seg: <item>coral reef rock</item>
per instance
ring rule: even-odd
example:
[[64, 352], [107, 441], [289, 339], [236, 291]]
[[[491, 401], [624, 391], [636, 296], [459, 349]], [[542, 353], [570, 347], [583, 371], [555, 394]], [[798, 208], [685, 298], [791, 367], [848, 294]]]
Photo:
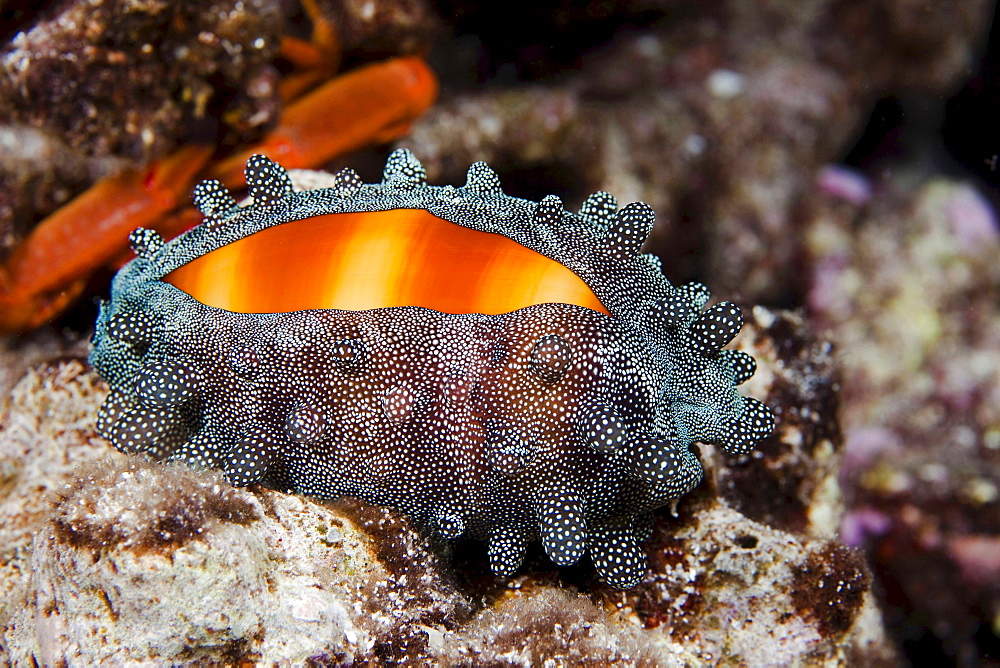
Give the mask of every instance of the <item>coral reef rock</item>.
[[842, 537], [850, 544], [867, 547], [884, 593], [888, 618], [896, 634], [911, 651], [970, 660], [996, 640], [1000, 621], [1000, 301], [1000, 226], [992, 205], [970, 185], [937, 178], [908, 193], [887, 194], [864, 211], [842, 201], [817, 201], [807, 229], [813, 272], [808, 297], [813, 316], [849, 354], [843, 356], [845, 459], [842, 474], [850, 509], [842, 525]]
[[[219, 474], [120, 455], [94, 433], [94, 416], [108, 389], [76, 359], [56, 359], [32, 368], [19, 380], [0, 430], [0, 461], [8, 481], [2, 506], [3, 556], [0, 660], [39, 664], [142, 661], [443, 663], [496, 662], [522, 666], [590, 660], [617, 665], [689, 665], [738, 658], [745, 663], [806, 661], [831, 665], [892, 660], [860, 553], [828, 539], [823, 523], [806, 523], [805, 533], [789, 533], [778, 510], [760, 510], [753, 521], [728, 505], [740, 485], [759, 485], [759, 478], [732, 481], [723, 457], [700, 445], [707, 480], [672, 512], [659, 513], [644, 548], [652, 564], [635, 590], [621, 591], [599, 583], [590, 567], [557, 570], [536, 551], [522, 572], [511, 578], [492, 577], [483, 552], [444, 563], [428, 538], [397, 513], [348, 499], [326, 504], [258, 488], [232, 489]], [[758, 353], [761, 364], [753, 390], [773, 403], [779, 416], [790, 412], [782, 397], [803, 401], [787, 387], [811, 362], [818, 345], [800, 337], [795, 316], [757, 309], [735, 346]], [[811, 442], [791, 419], [763, 444], [782, 460], [793, 444]], [[815, 471], [807, 490], [830, 477], [827, 446], [796, 450], [803, 471], [812, 460]], [[840, 512], [832, 497], [806, 494], [804, 508], [824, 507], [819, 516]]]

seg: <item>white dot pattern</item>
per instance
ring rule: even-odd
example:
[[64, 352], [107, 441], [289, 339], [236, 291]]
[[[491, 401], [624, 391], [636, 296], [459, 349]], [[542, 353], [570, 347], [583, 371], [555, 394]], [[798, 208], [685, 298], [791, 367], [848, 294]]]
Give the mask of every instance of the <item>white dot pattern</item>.
[[207, 217], [220, 217], [233, 210], [237, 207], [237, 203], [220, 181], [213, 179], [203, 181], [196, 185], [193, 196], [195, 206]]
[[187, 421], [182, 413], [170, 408], [141, 405], [124, 412], [113, 424], [110, 438], [121, 451], [128, 453], [146, 452], [155, 458], [164, 458], [188, 439]]
[[729, 365], [733, 372], [733, 379], [734, 385], [741, 385], [752, 377], [756, 371], [757, 365], [753, 357], [743, 351], [735, 350], [726, 350], [721, 352], [725, 363]]
[[194, 394], [200, 381], [197, 370], [178, 360], [151, 362], [141, 369], [135, 379], [135, 393], [139, 400], [147, 404], [169, 407], [180, 405]]
[[268, 433], [262, 428], [255, 426], [246, 431], [243, 435], [231, 448], [226, 455], [226, 459], [223, 467], [225, 476], [228, 482], [234, 486], [246, 486], [259, 482], [266, 472], [270, 459], [278, 444], [275, 439], [271, 439]]
[[717, 351], [730, 342], [742, 328], [743, 318], [741, 310], [736, 306], [728, 302], [722, 302], [705, 311], [690, 327], [690, 333], [692, 345], [704, 353]]
[[352, 168], [345, 168], [334, 174], [334, 184], [331, 188], [341, 196], [349, 196], [355, 193], [362, 187], [363, 183], [359, 175]]
[[543, 547], [550, 559], [558, 565], [564, 566], [576, 563], [586, 551], [587, 526], [581, 500], [569, 485], [541, 489], [536, 502]]
[[319, 441], [323, 435], [326, 424], [326, 419], [321, 408], [301, 404], [294, 407], [289, 414], [285, 424], [285, 433], [290, 440], [300, 444], [307, 444]]
[[720, 437], [719, 443], [729, 452], [736, 454], [743, 454], [751, 450], [757, 441], [773, 431], [775, 424], [773, 415], [768, 407], [757, 400], [752, 398], [745, 398], [741, 413], [737, 418], [730, 419], [723, 431], [725, 435]]
[[608, 192], [599, 191], [588, 196], [582, 205], [578, 215], [597, 229], [604, 231], [614, 223], [618, 207], [616, 198]]
[[589, 552], [596, 569], [601, 573], [604, 580], [610, 585], [621, 588], [630, 588], [635, 586], [641, 581], [645, 568], [645, 556], [640, 547], [636, 536], [638, 532], [633, 529], [628, 519], [616, 518], [593, 523], [589, 527], [588, 545]]
[[220, 454], [231, 448], [234, 444], [234, 440], [228, 431], [214, 426], [209, 426], [194, 434], [191, 438], [171, 451], [166, 458], [169, 461], [179, 461], [207, 468], [219, 467]]
[[156, 326], [152, 317], [143, 311], [137, 310], [128, 310], [116, 314], [108, 321], [106, 331], [108, 336], [112, 339], [130, 346], [142, 346], [153, 340], [156, 335]]
[[650, 206], [642, 202], [633, 202], [622, 208], [605, 234], [604, 243], [607, 250], [615, 257], [619, 259], [625, 259], [638, 256], [640, 247], [652, 230], [655, 219], [655, 214]]
[[514, 573], [523, 561], [528, 541], [526, 532], [520, 531], [509, 525], [499, 524], [491, 528], [488, 540], [488, 548], [487, 553], [491, 569], [497, 576], [508, 576]]
[[248, 160], [245, 170], [245, 178], [247, 187], [256, 207], [267, 207], [276, 205], [282, 202], [286, 196], [292, 192], [292, 185], [290, 177], [284, 169], [263, 155], [255, 155]]
[[251, 380], [256, 377], [260, 369], [261, 358], [257, 351], [252, 348], [246, 347], [236, 347], [228, 352], [227, 358], [230, 369], [238, 376], [246, 380]]
[[700, 310], [708, 302], [710, 295], [708, 288], [704, 284], [696, 282], [691, 282], [677, 287], [677, 293], [690, 303], [694, 310]]
[[529, 362], [531, 370], [543, 381], [549, 383], [556, 383], [561, 379], [569, 368], [572, 356], [569, 344], [558, 335], [546, 335], [538, 340], [533, 347], [530, 354]]
[[411, 415], [414, 405], [414, 401], [412, 393], [406, 386], [395, 386], [387, 390], [382, 399], [382, 406], [385, 416], [390, 422], [398, 424], [407, 420]]
[[[426, 182], [426, 171], [422, 164], [409, 152], [397, 151], [390, 155], [383, 171], [383, 184], [403, 188], [414, 188]], [[499, 180], [497, 182], [499, 188]]]
[[[692, 489], [701, 478], [701, 465], [690, 447], [695, 440], [717, 443], [730, 452], [745, 452], [773, 428], [773, 416], [761, 402], [740, 396], [733, 386], [753, 373], [752, 357], [721, 350], [743, 323], [737, 308], [724, 302], [701, 314], [709, 294], [701, 284], [672, 287], [640, 248], [653, 223], [653, 212], [641, 202], [620, 209], [608, 193], [594, 193], [574, 215], [554, 196], [537, 203], [506, 196], [495, 173], [481, 162], [472, 165], [465, 187], [428, 186], [422, 165], [406, 150], [391, 155], [380, 184], [363, 184], [350, 169], [337, 174], [334, 188], [292, 193], [284, 169], [265, 158], [252, 158], [246, 170], [254, 204], [233, 208], [214, 184], [199, 189], [199, 204], [216, 217], [120, 270], [98, 318], [91, 362], [113, 388], [99, 418], [100, 429], [120, 449], [222, 469], [231, 485], [264, 484], [279, 489], [329, 498], [349, 495], [402, 510], [448, 539], [464, 535], [487, 540], [491, 569], [504, 576], [520, 567], [528, 541], [539, 539], [555, 564], [573, 564], [588, 551], [602, 579], [621, 588], [639, 582], [646, 564], [639, 543], [649, 535], [649, 512]], [[423, 209], [456, 224], [510, 238], [567, 266], [588, 284], [611, 315], [568, 304], [539, 304], [501, 315], [451, 314], [410, 306], [359, 311], [320, 310], [261, 314], [232, 313], [206, 306], [160, 279], [186, 262], [267, 227], [326, 213], [384, 211], [401, 208]]]
[[138, 228], [129, 234], [129, 239], [130, 247], [133, 252], [140, 257], [147, 258], [151, 257], [160, 251], [163, 247], [164, 241], [160, 234], [154, 230], [143, 228]]
[[348, 371], [360, 369], [364, 359], [364, 346], [362, 342], [356, 339], [342, 339], [335, 342], [332, 348], [332, 356], [334, 365], [339, 369], [343, 371]]
[[678, 474], [682, 471], [684, 464], [682, 454], [672, 442], [654, 438], [632, 439], [628, 445], [630, 468], [634, 474], [654, 484], [677, 485], [679, 493], [683, 493], [684, 484], [678, 484]]
[[461, 536], [465, 530], [465, 524], [461, 516], [457, 513], [439, 510], [434, 522], [435, 531], [445, 539], [455, 539]]
[[628, 441], [629, 436], [624, 424], [612, 406], [595, 406], [584, 412], [585, 416], [583, 424], [588, 445], [598, 450], [611, 453], [621, 451]]
[[[467, 173], [466, 189], [481, 193], [492, 193], [501, 191], [501, 185], [500, 180], [495, 171], [484, 162], [479, 161], [472, 164]], [[407, 154], [412, 157], [412, 152]]]

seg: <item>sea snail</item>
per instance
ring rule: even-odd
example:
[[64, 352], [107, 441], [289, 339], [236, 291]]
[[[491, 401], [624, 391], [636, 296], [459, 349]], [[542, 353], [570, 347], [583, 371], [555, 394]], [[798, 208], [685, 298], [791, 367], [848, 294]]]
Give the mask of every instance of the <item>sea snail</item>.
[[130, 238], [137, 257], [119, 272], [98, 317], [90, 362], [113, 388], [99, 416], [99, 429], [119, 450], [221, 469], [234, 486], [260, 483], [286, 491], [328, 498], [348, 495], [399, 509], [447, 539], [469, 536], [486, 540], [492, 572], [507, 576], [520, 566], [527, 542], [538, 539], [555, 564], [571, 565], [588, 552], [601, 579], [616, 587], [633, 587], [643, 576], [646, 561], [640, 543], [648, 533], [650, 511], [691, 490], [701, 478], [701, 466], [690, 446], [696, 441], [717, 444], [730, 453], [745, 453], [775, 426], [770, 409], [734, 389], [754, 373], [755, 360], [743, 352], [722, 349], [742, 328], [741, 310], [726, 301], [704, 310], [710, 294], [700, 283], [673, 287], [662, 275], [657, 257], [639, 252], [655, 221], [652, 209], [640, 201], [620, 208], [608, 192], [592, 194], [574, 215], [553, 195], [535, 203], [503, 194], [497, 175], [484, 163], [472, 164], [464, 187], [427, 185], [424, 167], [403, 148], [390, 155], [380, 184], [363, 184], [352, 169], [339, 172], [332, 187], [294, 193], [286, 170], [261, 155], [251, 159], [245, 168], [252, 204], [240, 207], [217, 181], [202, 182], [194, 193], [205, 222], [168, 243], [151, 230], [137, 229]]

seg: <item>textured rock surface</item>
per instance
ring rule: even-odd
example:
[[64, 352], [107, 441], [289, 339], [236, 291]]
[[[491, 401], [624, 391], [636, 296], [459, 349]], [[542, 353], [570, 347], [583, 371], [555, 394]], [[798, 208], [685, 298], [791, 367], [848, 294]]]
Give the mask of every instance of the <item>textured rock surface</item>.
[[[597, 584], [589, 567], [559, 572], [539, 554], [514, 578], [481, 578], [487, 569], [484, 553], [456, 557], [454, 566], [442, 566], [424, 538], [393, 513], [353, 502], [325, 505], [261, 489], [234, 490], [215, 474], [124, 458], [93, 434], [94, 415], [107, 390], [75, 359], [32, 368], [17, 385], [0, 434], [0, 462], [5, 467], [3, 588], [8, 605], [2, 612], [4, 658], [21, 662], [154, 660], [173, 661], [216, 660], [427, 662], [495, 661], [526, 666], [543, 662], [572, 663], [583, 658], [623, 665], [686, 665], [738, 656], [749, 664], [768, 656], [833, 664], [891, 658], [868, 587], [868, 574], [858, 554], [826, 539], [800, 537], [751, 520], [729, 507], [717, 487], [739, 488], [706, 449], [707, 482], [675, 510], [657, 518], [653, 537], [645, 546], [653, 565], [638, 588], [625, 593]], [[756, 310], [755, 321], [773, 323], [767, 331], [751, 323], [737, 343], [766, 359], [756, 379], [761, 396], [779, 399], [773, 379], [801, 373], [804, 358], [781, 352], [809, 346], [780, 345], [767, 333], [792, 316]], [[805, 440], [798, 432], [778, 431], [770, 445], [780, 453]], [[816, 467], [817, 481], [827, 477], [823, 463]]]
[[[258, 139], [276, 120], [282, 107], [279, 86], [283, 64], [276, 62], [282, 37], [289, 34], [308, 39], [310, 23], [299, 4], [272, 0], [216, 0], [206, 3], [153, 0], [74, 0], [43, 9], [12, 7], [13, 21], [0, 27], [0, 142], [5, 158], [0, 164], [0, 259], [35, 223], [98, 178], [129, 166], [140, 166], [167, 155], [187, 141], [216, 142], [228, 146]], [[321, 12], [337, 25], [339, 53], [331, 55], [352, 65], [393, 55], [416, 53], [425, 48], [433, 19], [425, 3], [418, 0], [336, 1], [318, 3]], [[324, 64], [336, 70], [337, 61]]]
[[721, 504], [709, 500], [700, 508], [679, 508], [679, 523], [661, 522], [647, 547], [655, 562], [652, 575], [632, 592], [605, 592], [607, 603], [650, 630], [649, 637], [658, 645], [667, 646], [685, 658], [685, 663], [734, 661], [743, 665], [786, 665], [801, 661], [844, 663], [860, 660], [876, 662], [892, 658], [885, 646], [877, 607], [869, 590], [870, 580], [862, 554], [833, 542], [803, 539], [749, 520]]
[[84, 359], [91, 348], [86, 337], [64, 332], [60, 335], [50, 331], [38, 331], [29, 338], [21, 339], [17, 337], [0, 337], [0, 420], [6, 413], [12, 400], [12, 389], [24, 376], [28, 369], [41, 363], [61, 358]]
[[[25, 23], [0, 49], [0, 133], [13, 136], [0, 175], [0, 256], [35, 222], [97, 178], [127, 164], [142, 164], [166, 154], [198, 126], [209, 133], [212, 115], [228, 114], [230, 128], [245, 137], [259, 131], [273, 119], [279, 108], [276, 73], [268, 66], [276, 51], [284, 17], [268, 2], [214, 2], [208, 12], [203, 4], [108, 0], [96, 3], [68, 2]], [[26, 128], [31, 128], [31, 141], [25, 141]], [[245, 5], [253, 6], [251, 11], [237, 10]]]
[[[340, 662], [405, 654], [420, 656], [418, 628], [453, 625], [468, 604], [425, 564], [434, 563], [418, 536], [386, 512], [346, 504], [339, 512], [287, 495], [262, 491], [258, 496], [230, 487], [217, 475], [195, 473], [176, 465], [165, 466], [132, 460], [120, 465], [97, 464], [84, 471], [34, 540], [27, 584], [28, 604], [11, 617], [6, 635], [14, 662], [28, 662], [32, 656], [45, 666], [64, 661], [86, 664], [150, 659], [234, 661], [240, 659], [300, 662], [319, 654]], [[378, 546], [361, 529], [367, 521], [385, 525]]]
[[[43, 363], [24, 374], [13, 389], [9, 411], [0, 409], [0, 533], [0, 618], [7, 619], [16, 607], [17, 594], [28, 572], [29, 548], [33, 532], [48, 515], [63, 486], [76, 478], [72, 468], [79, 462], [109, 456], [106, 444], [94, 435], [92, 409], [99, 405], [92, 403], [106, 391], [98, 388], [102, 383], [87, 370], [83, 358], [62, 362]], [[44, 358], [52, 355], [43, 351], [47, 344], [21, 347], [24, 354]], [[7, 371], [14, 356], [5, 356], [1, 368]]]
[[185, 132], [184, 126], [205, 118], [209, 105], [221, 104], [207, 80], [217, 78], [221, 88], [241, 92], [242, 100], [230, 99], [224, 103], [245, 128], [266, 123], [279, 106], [268, 64], [277, 49], [284, 19], [277, 7], [263, 2], [217, 2], [209, 9], [192, 3], [138, 2], [131, 0], [104, 0], [96, 3], [67, 3], [23, 26], [0, 51], [5, 67], [0, 81], [0, 117], [8, 123], [46, 129], [89, 155], [120, 155], [143, 162], [164, 153], [164, 149]]
[[[1000, 618], [1000, 315], [997, 304], [1000, 293], [1000, 229], [994, 209], [969, 185], [937, 179], [911, 194], [884, 195], [867, 211], [838, 199], [818, 200], [808, 229], [813, 271], [808, 301], [820, 324], [829, 328], [841, 347], [844, 385], [845, 466], [842, 475], [849, 492], [851, 509], [843, 524], [844, 540], [867, 547], [884, 588], [890, 619], [899, 637], [912, 651], [972, 661], [981, 648], [995, 647]], [[924, 635], [927, 627], [940, 646]]]

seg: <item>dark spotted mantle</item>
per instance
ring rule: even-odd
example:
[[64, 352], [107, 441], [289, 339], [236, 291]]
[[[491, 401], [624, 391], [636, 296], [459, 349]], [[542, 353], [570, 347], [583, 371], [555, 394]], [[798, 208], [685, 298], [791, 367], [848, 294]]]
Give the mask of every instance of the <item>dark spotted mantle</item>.
[[[572, 564], [588, 551], [601, 577], [616, 587], [634, 587], [644, 572], [646, 558], [639, 546], [648, 531], [647, 513], [696, 486], [702, 470], [689, 446], [696, 441], [715, 443], [732, 453], [745, 452], [774, 428], [772, 414], [761, 402], [740, 396], [734, 387], [754, 374], [755, 363], [748, 354], [722, 349], [743, 326], [739, 308], [725, 302], [703, 311], [709, 295], [700, 284], [672, 287], [661, 274], [658, 258], [638, 251], [653, 225], [653, 212], [642, 202], [620, 208], [609, 193], [596, 193], [573, 215], [552, 195], [538, 204], [504, 195], [495, 173], [482, 163], [472, 165], [465, 187], [428, 187], [422, 167], [407, 150], [391, 155], [381, 184], [363, 184], [350, 169], [338, 174], [336, 187], [295, 193], [284, 170], [264, 157], [253, 158], [246, 167], [253, 204], [241, 209], [215, 181], [201, 184], [195, 192], [206, 223], [167, 243], [150, 230], [137, 230], [131, 239], [139, 257], [120, 271], [97, 322], [91, 362], [113, 389], [100, 415], [99, 429], [120, 449], [222, 469], [233, 486], [261, 483], [283, 490], [325, 497], [353, 496], [400, 509], [447, 538], [469, 535], [487, 540], [492, 570], [503, 576], [519, 567], [527, 542], [539, 538], [556, 564]], [[424, 209], [455, 224], [504, 235], [565, 265], [583, 279], [612, 315], [566, 304], [540, 304], [501, 315], [447, 314], [417, 306], [360, 311], [316, 310], [269, 314], [236, 313], [209, 307], [161, 280], [172, 270], [214, 249], [271, 226], [327, 213], [385, 211], [400, 208]]]

